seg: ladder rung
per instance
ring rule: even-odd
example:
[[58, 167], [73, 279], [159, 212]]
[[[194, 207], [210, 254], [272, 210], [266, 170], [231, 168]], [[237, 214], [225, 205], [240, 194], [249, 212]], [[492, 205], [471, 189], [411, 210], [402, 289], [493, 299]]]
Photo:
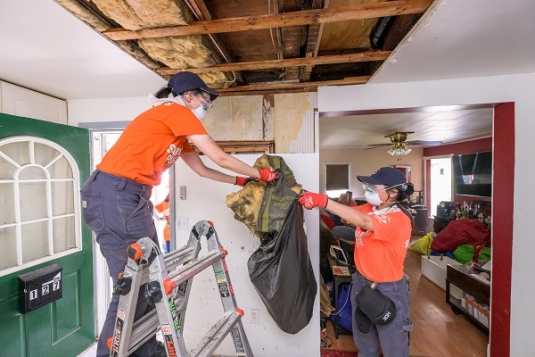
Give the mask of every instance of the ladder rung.
[[[194, 249], [189, 247], [184, 247], [179, 250], [169, 253], [164, 257], [164, 263], [167, 270], [172, 270], [179, 265], [182, 264], [191, 259], [191, 256], [190, 256]], [[149, 280], [149, 267], [145, 266], [142, 271], [142, 275], [141, 284], [142, 285], [146, 284]]]
[[138, 320], [134, 322], [130, 339], [130, 350], [135, 350], [139, 346], [149, 340], [152, 336], [156, 334], [160, 326], [158, 316], [155, 309], [143, 316]]
[[207, 357], [212, 355], [224, 338], [238, 321], [241, 317], [241, 315], [234, 311], [229, 311], [218, 321], [217, 321], [202, 339], [193, 350], [188, 353], [188, 357]]
[[216, 261], [222, 258], [224, 254], [219, 251], [215, 251], [208, 254], [202, 258], [194, 261], [182, 267], [177, 269], [169, 274], [168, 277], [174, 281], [177, 285], [190, 278], [201, 271], [212, 265]]
[[171, 252], [167, 254], [163, 257], [165, 265], [170, 269], [172, 265], [176, 265], [181, 264], [189, 259], [191, 259], [191, 254], [194, 250], [194, 248], [185, 246], [179, 249]]

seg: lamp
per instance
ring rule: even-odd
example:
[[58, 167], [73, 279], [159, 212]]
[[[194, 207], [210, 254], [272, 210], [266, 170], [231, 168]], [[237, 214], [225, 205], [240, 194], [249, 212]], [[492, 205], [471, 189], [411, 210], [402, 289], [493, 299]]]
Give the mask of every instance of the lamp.
[[386, 152], [389, 152], [387, 153], [393, 156], [398, 155], [405, 155], [409, 154], [412, 150], [412, 149], [406, 147], [403, 143], [404, 142], [394, 142], [394, 146]]

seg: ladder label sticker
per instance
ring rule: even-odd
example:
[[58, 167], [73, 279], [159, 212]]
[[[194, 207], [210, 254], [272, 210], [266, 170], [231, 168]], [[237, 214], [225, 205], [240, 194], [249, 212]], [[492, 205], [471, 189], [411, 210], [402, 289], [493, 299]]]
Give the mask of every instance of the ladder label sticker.
[[230, 296], [230, 293], [228, 285], [226, 279], [218, 279], [217, 283], [218, 283], [220, 294], [222, 297], [226, 297]]
[[[115, 333], [113, 337], [112, 346], [113, 356], [117, 356], [118, 355], [119, 347], [121, 341], [121, 337], [123, 328], [124, 320], [118, 317], [116, 323], [115, 329]], [[119, 313], [121, 312], [123, 311], [119, 311]], [[124, 316], [124, 311], [123, 314]]]
[[162, 333], [165, 335], [170, 335], [172, 334], [171, 329], [169, 325], [162, 325]]

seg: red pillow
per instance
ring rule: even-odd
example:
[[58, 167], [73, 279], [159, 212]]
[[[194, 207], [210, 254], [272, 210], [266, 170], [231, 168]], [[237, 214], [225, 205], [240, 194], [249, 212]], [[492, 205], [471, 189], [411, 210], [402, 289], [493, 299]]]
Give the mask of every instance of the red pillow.
[[459, 220], [454, 220], [448, 223], [446, 227], [437, 234], [431, 244], [431, 249], [439, 252], [454, 251], [459, 246], [463, 244], [469, 244], [482, 243], [486, 246], [490, 246], [490, 232], [486, 225], [477, 220], [467, 219], [461, 219]]
[[321, 218], [328, 228], [332, 230], [332, 229], [335, 225], [334, 221], [327, 215], [323, 214], [320, 214], [320, 216]]

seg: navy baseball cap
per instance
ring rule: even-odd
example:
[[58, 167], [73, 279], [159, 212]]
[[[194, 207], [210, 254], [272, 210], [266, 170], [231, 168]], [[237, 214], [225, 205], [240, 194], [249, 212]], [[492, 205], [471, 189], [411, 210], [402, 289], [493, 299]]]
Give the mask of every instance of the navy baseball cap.
[[194, 90], [201, 90], [209, 94], [210, 94], [210, 100], [213, 101], [221, 94], [217, 91], [208, 87], [204, 81], [196, 74], [186, 71], [182, 71], [172, 76], [168, 84], [172, 91], [173, 96], [189, 91]]
[[[396, 308], [394, 302], [388, 297], [373, 288], [369, 286], [364, 286], [356, 297], [356, 302], [359, 310], [373, 323], [377, 325], [386, 325], [393, 321], [396, 316]], [[365, 333], [362, 329], [366, 330], [368, 324], [364, 324], [362, 327], [361, 331]], [[362, 323], [362, 315], [359, 318]]]
[[371, 185], [386, 185], [387, 187], [391, 187], [395, 186], [401, 190], [401, 191], [405, 191], [406, 189], [407, 180], [404, 174], [399, 170], [395, 168], [389, 167], [382, 167], [370, 176], [357, 176], [357, 179], [362, 182]]

